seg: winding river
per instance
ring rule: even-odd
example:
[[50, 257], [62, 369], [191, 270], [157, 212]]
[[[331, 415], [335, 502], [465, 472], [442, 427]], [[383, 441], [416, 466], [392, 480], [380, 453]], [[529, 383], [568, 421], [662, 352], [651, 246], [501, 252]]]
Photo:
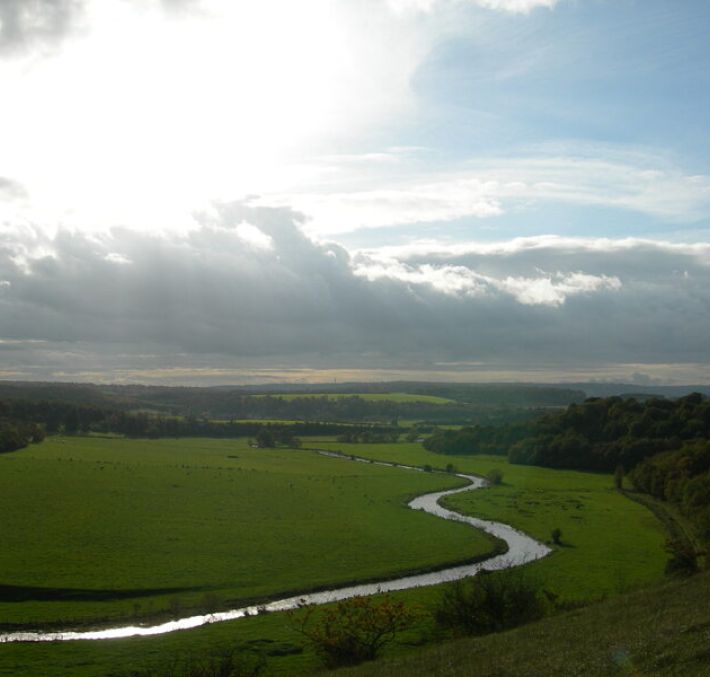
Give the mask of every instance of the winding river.
[[[330, 590], [299, 595], [277, 600], [260, 605], [254, 605], [226, 611], [187, 617], [150, 626], [124, 626], [87, 631], [15, 632], [0, 634], [0, 643], [17, 642], [40, 642], [111, 639], [157, 635], [195, 628], [209, 624], [235, 620], [259, 614], [290, 610], [305, 605], [318, 605], [358, 596], [365, 596], [449, 582], [473, 576], [483, 569], [491, 571], [514, 567], [542, 558], [550, 552], [549, 548], [521, 532], [505, 524], [466, 516], [444, 508], [439, 503], [441, 497], [484, 487], [487, 483], [482, 478], [471, 475], [456, 473], [458, 477], [468, 480], [469, 484], [463, 487], [421, 495], [408, 503], [410, 508], [424, 511], [444, 519], [459, 521], [486, 532], [505, 541], [508, 546], [507, 552], [475, 564], [456, 566], [433, 572], [402, 577], [375, 583], [347, 586]], [[336, 452], [317, 450], [318, 454], [358, 462], [362, 462], [423, 472], [422, 468], [350, 456]]]

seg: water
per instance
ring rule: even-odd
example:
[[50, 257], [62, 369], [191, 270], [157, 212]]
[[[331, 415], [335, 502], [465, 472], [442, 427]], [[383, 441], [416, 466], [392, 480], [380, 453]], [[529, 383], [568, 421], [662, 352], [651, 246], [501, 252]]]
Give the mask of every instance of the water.
[[[13, 632], [0, 634], [0, 643], [17, 642], [41, 642], [87, 640], [99, 640], [158, 635], [195, 628], [214, 623], [224, 622], [261, 614], [294, 609], [304, 605], [319, 605], [355, 597], [408, 589], [458, 580], [475, 575], [483, 569], [491, 571], [514, 567], [542, 558], [549, 553], [550, 549], [523, 533], [505, 524], [466, 516], [444, 508], [438, 502], [444, 496], [479, 489], [487, 485], [484, 479], [475, 476], [456, 473], [458, 477], [468, 480], [470, 484], [460, 488], [426, 494], [413, 499], [408, 505], [412, 509], [421, 510], [442, 518], [462, 522], [500, 538], [508, 544], [508, 551], [479, 563], [452, 567], [434, 572], [402, 577], [375, 583], [355, 585], [280, 599], [261, 605], [254, 605], [221, 612], [187, 617], [150, 626], [132, 625], [95, 630], [71, 631], [51, 631]], [[335, 452], [318, 451], [323, 455], [359, 462], [373, 463], [368, 459], [349, 456]], [[421, 468], [377, 461], [377, 465], [401, 468], [423, 472]]]

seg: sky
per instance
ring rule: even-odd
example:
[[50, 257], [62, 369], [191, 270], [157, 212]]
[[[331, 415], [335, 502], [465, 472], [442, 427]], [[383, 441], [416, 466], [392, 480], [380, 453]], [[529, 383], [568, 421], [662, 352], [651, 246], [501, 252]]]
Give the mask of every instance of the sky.
[[394, 379], [545, 382], [618, 381], [637, 384], [710, 384], [710, 0], [683, 0], [212, 0], [0, 0], [0, 379], [201, 385]]

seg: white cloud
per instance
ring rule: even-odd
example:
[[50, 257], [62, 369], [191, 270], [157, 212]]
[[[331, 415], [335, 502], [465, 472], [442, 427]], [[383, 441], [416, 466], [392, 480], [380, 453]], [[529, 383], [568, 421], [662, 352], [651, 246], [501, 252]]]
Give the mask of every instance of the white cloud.
[[105, 260], [113, 263], [122, 264], [129, 264], [131, 263], [130, 259], [119, 253], [114, 252], [110, 252], [104, 256]]
[[241, 240], [259, 249], [264, 249], [268, 250], [273, 248], [273, 239], [258, 228], [245, 221], [243, 221], [235, 227], [235, 231]]
[[466, 2], [477, 5], [486, 9], [511, 13], [522, 13], [526, 14], [535, 9], [541, 7], [552, 9], [560, 0], [388, 0], [388, 3], [394, 10], [399, 12], [409, 10], [424, 11], [428, 12], [433, 10], [437, 5], [461, 3]]
[[559, 308], [569, 297], [581, 294], [588, 294], [604, 290], [618, 291], [622, 285], [618, 277], [614, 276], [585, 274], [581, 272], [563, 273], [549, 273], [539, 270], [535, 276], [512, 276], [498, 277], [482, 274], [465, 266], [444, 264], [439, 266], [428, 263], [417, 265], [410, 265], [395, 259], [360, 256], [353, 272], [370, 280], [386, 279], [397, 280], [408, 284], [427, 285], [445, 294], [481, 297], [502, 292], [511, 296], [518, 302], [525, 305], [544, 305]]
[[389, 188], [377, 188], [356, 192], [270, 196], [266, 199], [286, 204], [292, 203], [300, 210], [312, 216], [307, 227], [314, 234], [329, 235], [361, 228], [373, 228], [397, 224], [456, 219], [465, 216], [484, 218], [500, 215], [503, 211], [493, 186], [485, 180], [477, 177], [454, 177], [449, 181], [436, 181], [417, 183], [407, 186], [393, 186]]
[[530, 305], [545, 305], [557, 307], [563, 304], [569, 296], [592, 293], [602, 290], [619, 290], [622, 285], [618, 277], [602, 275], [598, 276], [579, 273], [562, 274], [558, 273], [544, 275], [534, 278], [509, 277], [493, 282], [500, 288], [512, 294], [520, 303]]
[[553, 251], [561, 254], [575, 254], [581, 252], [591, 255], [598, 255], [647, 250], [690, 257], [698, 261], [703, 261], [710, 265], [710, 243], [687, 243], [629, 237], [616, 239], [600, 237], [565, 237], [554, 235], [542, 235], [530, 237], [519, 237], [504, 241], [482, 242], [463, 242], [451, 244], [428, 240], [422, 240], [399, 246], [389, 246], [362, 250], [362, 254], [366, 256], [405, 260], [411, 259], [440, 258], [454, 258], [470, 256], [493, 257], [507, 257], [511, 259], [516, 255], [542, 255], [542, 252]]
[[428, 285], [440, 292], [451, 295], [475, 296], [484, 294], [486, 290], [485, 278], [462, 266], [434, 266], [427, 264], [419, 266], [409, 266], [399, 261], [393, 260], [361, 260], [354, 268], [354, 273], [371, 281], [382, 279], [396, 280], [407, 284], [422, 285]]
[[322, 176], [337, 175], [336, 189], [331, 189], [327, 182], [321, 183], [327, 190], [313, 190], [294, 193], [270, 194], [264, 198], [264, 202], [291, 205], [311, 216], [307, 229], [315, 235], [327, 236], [358, 229], [424, 222], [449, 221], [464, 217], [485, 219], [513, 211], [523, 212], [540, 205], [559, 204], [583, 207], [593, 206], [626, 210], [663, 219], [670, 223], [690, 223], [707, 217], [710, 212], [710, 176], [689, 174], [657, 153], [613, 150], [607, 147], [579, 148], [570, 147], [564, 154], [540, 149], [523, 157], [477, 159], [459, 164], [458, 168], [432, 172], [414, 171], [405, 179], [398, 167], [391, 169], [381, 163], [371, 163], [367, 168], [368, 180], [363, 180], [363, 167], [353, 168], [350, 158], [340, 163], [332, 157], [314, 171]]
[[[173, 226], [189, 227], [189, 213], [210, 201], [294, 185], [292, 158], [340, 144], [407, 115], [412, 111], [411, 77], [428, 53], [434, 29], [406, 16], [396, 16], [381, 2], [261, 0], [257, 2], [224, 2], [220, 0], [194, 0], [192, 10], [168, 15], [158, 2], [143, 3], [120, 0], [40, 0], [31, 3], [7, 2], [11, 16], [25, 16], [24, 4], [33, 6], [31, 27], [59, 13], [69, 21], [71, 7], [82, 5], [86, 25], [49, 58], [0, 59], [0, 81], [3, 93], [2, 170], [23, 183], [32, 198], [29, 220], [84, 228], [107, 228], [118, 225], [142, 228]], [[0, 192], [6, 196], [9, 187], [0, 180]]]
[[488, 9], [503, 11], [513, 13], [528, 13], [534, 9], [541, 7], [548, 8], [553, 8], [561, 0], [469, 0]]

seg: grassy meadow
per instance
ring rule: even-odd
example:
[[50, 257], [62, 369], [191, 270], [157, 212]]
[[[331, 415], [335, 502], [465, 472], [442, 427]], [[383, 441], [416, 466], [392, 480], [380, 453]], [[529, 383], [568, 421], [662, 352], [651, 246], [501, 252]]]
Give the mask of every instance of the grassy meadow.
[[503, 484], [485, 490], [455, 495], [442, 500], [446, 506], [463, 513], [507, 523], [543, 541], [550, 541], [552, 529], [559, 528], [562, 533], [561, 545], [554, 547], [552, 555], [526, 567], [548, 589], [566, 599], [594, 599], [661, 580], [667, 555], [664, 549], [665, 533], [661, 524], [648, 509], [628, 499], [614, 489], [612, 475], [561, 470], [509, 464], [503, 456], [447, 456], [430, 453], [419, 444], [407, 443], [377, 445], [332, 443], [324, 442], [320, 446], [358, 455], [412, 465], [440, 467], [452, 462], [459, 471], [485, 475], [494, 468], [503, 472]]
[[5, 601], [0, 602], [2, 625], [80, 624], [119, 618], [142, 618], [192, 609], [212, 608], [361, 579], [375, 578], [469, 558], [491, 550], [491, 540], [468, 528], [407, 509], [404, 503], [414, 495], [460, 483], [459, 479], [326, 458], [307, 451], [250, 449], [245, 440], [230, 441], [202, 439], [142, 440], [89, 437], [55, 437], [21, 451], [0, 456], [0, 510], [3, 515], [3, 546], [0, 550], [0, 583]]
[[[466, 558], [491, 550], [492, 541], [469, 528], [406, 509], [405, 502], [413, 495], [458, 485], [456, 477], [395, 469], [323, 457], [309, 451], [251, 449], [246, 440], [180, 439], [147, 440], [89, 437], [54, 437], [22, 451], [0, 456], [0, 508], [4, 517], [0, 567], [4, 598], [0, 610], [3, 625], [29, 628], [163, 618], [311, 588], [388, 575]], [[611, 476], [508, 465], [501, 457], [431, 455], [417, 443], [345, 444], [322, 438], [304, 439], [304, 445], [413, 465], [440, 467], [453, 462], [459, 470], [482, 474], [495, 467], [504, 473], [502, 486], [448, 498], [449, 505], [461, 511], [510, 523], [545, 541], [554, 527], [562, 529], [562, 544], [547, 559], [527, 567], [542, 584], [565, 599], [594, 599], [660, 580], [666, 557], [662, 529], [647, 509], [613, 491]], [[319, 661], [283, 614], [270, 614], [159, 637], [93, 642], [0, 645], [0, 676], [27, 677], [34, 675], [127, 677], [131, 670], [167, 664], [176, 656], [208, 654], [238, 642], [267, 651], [270, 675], [308, 675], [319, 669]], [[410, 647], [400, 646], [391, 650], [397, 668], [383, 662], [383, 674], [423, 674], [417, 666], [438, 666], [431, 674], [440, 674], [441, 651], [429, 648], [421, 665]], [[398, 592], [394, 597], [427, 610], [437, 602], [439, 587]], [[418, 645], [432, 629], [430, 616], [404, 638]], [[379, 668], [380, 662], [361, 667], [360, 675]], [[521, 655], [534, 650], [524, 643]], [[478, 640], [500, 643], [497, 637]]]

